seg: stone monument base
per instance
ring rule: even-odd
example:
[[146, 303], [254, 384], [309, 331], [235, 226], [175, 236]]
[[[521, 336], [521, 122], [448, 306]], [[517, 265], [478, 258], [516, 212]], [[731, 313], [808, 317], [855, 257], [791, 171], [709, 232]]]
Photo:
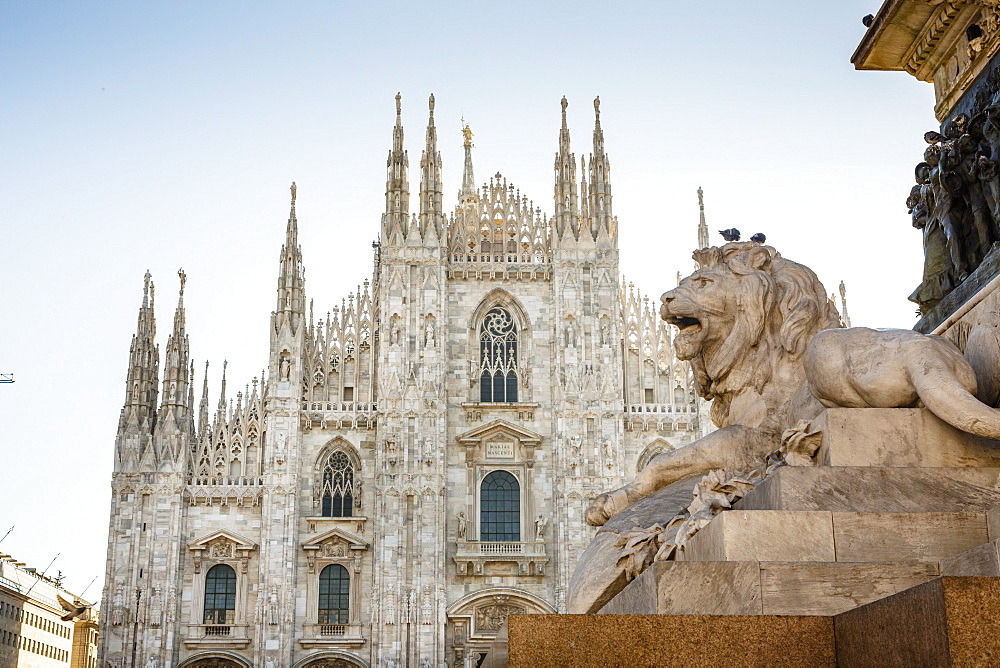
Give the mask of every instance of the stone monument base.
[[794, 616], [764, 615], [679, 615], [635, 614], [564, 615], [512, 615], [508, 621], [508, 665], [512, 668], [562, 667], [597, 668], [712, 665], [739, 666], [935, 666], [997, 665], [1000, 661], [1000, 579], [991, 577], [939, 577], [888, 597], [837, 615]]

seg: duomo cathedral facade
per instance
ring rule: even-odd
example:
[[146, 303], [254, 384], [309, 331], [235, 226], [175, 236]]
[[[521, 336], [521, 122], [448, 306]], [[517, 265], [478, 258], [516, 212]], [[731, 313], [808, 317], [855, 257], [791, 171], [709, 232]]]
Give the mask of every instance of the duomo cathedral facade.
[[410, 175], [398, 95], [384, 206], [372, 277], [318, 321], [305, 291], [304, 255], [299, 245], [294, 183], [279, 271], [276, 310], [271, 314], [268, 374], [234, 397], [227, 397], [224, 372], [219, 402], [208, 398], [207, 365], [199, 399], [185, 326], [184, 279], [164, 349], [157, 346], [153, 286], [148, 274], [129, 357], [125, 398], [115, 448], [108, 560], [101, 618], [100, 666], [163, 668], [383, 666], [398, 668], [476, 666], [509, 613], [564, 611], [566, 587], [578, 556], [594, 536], [582, 513], [595, 495], [623, 484], [655, 454], [686, 444], [710, 428], [686, 364], [676, 361], [669, 328], [657, 317], [655, 303], [620, 280], [618, 238], [598, 100], [591, 155], [578, 163], [571, 150], [564, 98], [555, 167], [554, 213], [547, 217], [498, 173], [480, 188], [474, 181], [471, 134], [466, 126], [463, 182], [454, 209], [445, 211], [432, 95], [414, 212], [410, 212]]

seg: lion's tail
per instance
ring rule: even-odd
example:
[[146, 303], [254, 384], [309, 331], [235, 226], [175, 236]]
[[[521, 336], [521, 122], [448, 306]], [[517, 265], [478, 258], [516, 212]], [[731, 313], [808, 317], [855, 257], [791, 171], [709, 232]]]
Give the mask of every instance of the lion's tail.
[[970, 391], [970, 387], [975, 389], [975, 376], [971, 366], [962, 358], [962, 368], [956, 370], [972, 380], [966, 384], [956, 375], [956, 371], [945, 364], [936, 364], [922, 367], [918, 373], [911, 373], [911, 379], [918, 395], [926, 407], [940, 419], [965, 432], [1000, 441], [1000, 410], [994, 409], [978, 400]]

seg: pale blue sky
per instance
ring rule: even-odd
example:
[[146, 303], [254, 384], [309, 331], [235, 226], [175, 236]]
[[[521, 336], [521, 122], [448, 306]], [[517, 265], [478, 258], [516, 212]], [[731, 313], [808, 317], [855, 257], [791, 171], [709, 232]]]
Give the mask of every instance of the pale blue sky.
[[[697, 221], [696, 188], [704, 186], [710, 230], [763, 231], [784, 255], [812, 266], [832, 291], [846, 279], [854, 325], [910, 327], [914, 308], [905, 298], [920, 280], [921, 242], [903, 207], [926, 130], [934, 128], [932, 88], [904, 74], [855, 72], [848, 59], [864, 33], [860, 18], [879, 9], [878, 0], [829, 3], [777, 2], [506, 2], [89, 3], [0, 1], [0, 165], [2, 317], [0, 372], [15, 372], [17, 383], [0, 386], [0, 452], [3, 456], [0, 531], [18, 525], [0, 549], [42, 569], [57, 552], [70, 589], [79, 592], [104, 567], [113, 443], [144, 270], [155, 274], [161, 347], [170, 329], [179, 266], [187, 271], [188, 326], [200, 384], [203, 361], [210, 358], [213, 404], [224, 357], [233, 394], [267, 363], [267, 331], [292, 179], [299, 183], [298, 211], [309, 295], [323, 314], [371, 273], [371, 243], [378, 233], [395, 93], [401, 90], [414, 193], [429, 93], [436, 95], [447, 207], [460, 186], [462, 115], [475, 131], [477, 181], [500, 171], [549, 214], [561, 95], [567, 99], [576, 155], [589, 153], [595, 94], [601, 96], [624, 273], [653, 298], [674, 284], [676, 271], [690, 269]], [[87, 596], [98, 597], [100, 577]]]

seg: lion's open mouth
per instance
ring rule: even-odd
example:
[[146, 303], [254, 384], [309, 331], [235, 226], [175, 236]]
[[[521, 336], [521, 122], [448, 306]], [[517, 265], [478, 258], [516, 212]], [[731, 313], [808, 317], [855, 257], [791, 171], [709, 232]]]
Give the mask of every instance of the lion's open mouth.
[[696, 326], [700, 328], [701, 324], [697, 318], [681, 316], [672, 316], [665, 319], [668, 323], [677, 327], [681, 330]]

